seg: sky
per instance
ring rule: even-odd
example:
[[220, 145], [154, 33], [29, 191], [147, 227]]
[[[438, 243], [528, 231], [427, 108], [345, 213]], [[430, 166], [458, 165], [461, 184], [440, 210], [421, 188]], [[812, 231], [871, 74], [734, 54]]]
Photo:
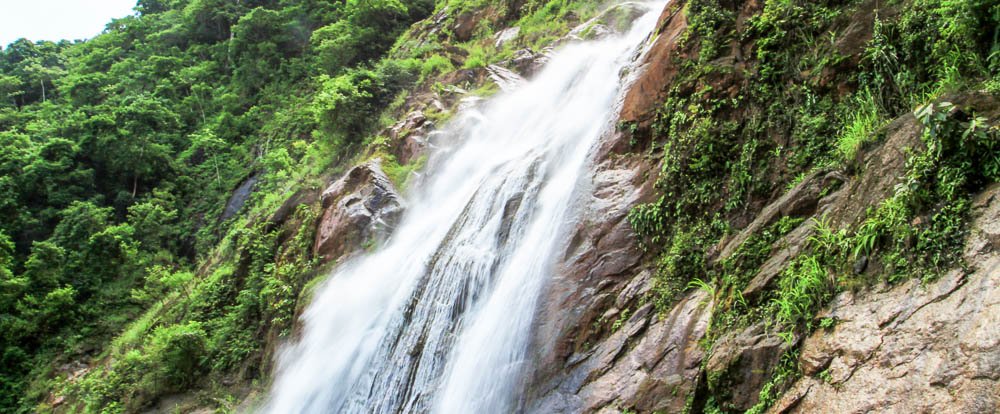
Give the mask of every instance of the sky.
[[33, 41], [42, 40], [57, 41], [63, 39], [71, 40], [91, 38], [102, 32], [106, 24], [112, 19], [131, 15], [137, 0], [0, 0], [0, 45], [5, 47], [13, 41], [23, 37]]

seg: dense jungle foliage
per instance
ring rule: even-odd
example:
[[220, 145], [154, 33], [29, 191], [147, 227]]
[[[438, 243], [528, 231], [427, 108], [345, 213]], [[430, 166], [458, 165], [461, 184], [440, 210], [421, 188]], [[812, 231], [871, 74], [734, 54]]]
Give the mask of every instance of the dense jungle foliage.
[[[316, 187], [352, 159], [380, 154], [391, 177], [400, 178], [415, 167], [396, 164], [376, 132], [395, 121], [394, 113], [416, 87], [441, 89], [435, 77], [458, 70], [481, 67], [511, 55], [515, 47], [546, 45], [579, 18], [570, 11], [593, 12], [595, 2], [427, 0], [139, 0], [132, 15], [112, 21], [101, 35], [83, 42], [17, 41], [0, 49], [0, 412], [133, 412], [148, 408], [164, 396], [196, 389], [203, 404], [227, 410], [269, 370], [274, 339], [288, 334], [300, 295], [317, 273], [311, 250], [315, 205], [302, 205], [282, 218], [293, 224], [279, 228], [270, 218], [299, 189]], [[461, 39], [449, 29], [456, 15], [487, 8], [492, 12]], [[498, 48], [490, 39], [500, 21], [515, 21], [522, 29], [520, 41]], [[416, 37], [410, 25], [446, 9], [440, 31]], [[249, 196], [229, 198], [239, 186]]]
[[[190, 312], [202, 314], [194, 322], [155, 330], [140, 352], [120, 355], [117, 363], [129, 364], [137, 376], [123, 380], [162, 390], [183, 389], [205, 368], [234, 365], [256, 346], [240, 325], [255, 322], [247, 313], [263, 312], [260, 287], [248, 298], [232, 298], [243, 291], [239, 285], [217, 285], [210, 291], [186, 291], [197, 269], [230, 228], [239, 202], [226, 211], [228, 193], [241, 182], [255, 176], [258, 198], [287, 186], [298, 162], [322, 170], [368, 128], [366, 116], [415, 79], [417, 68], [395, 61], [377, 62], [410, 24], [427, 16], [434, 7], [433, 1], [304, 1], [139, 0], [134, 15], [112, 21], [102, 35], [83, 43], [17, 41], [0, 50], [0, 313], [0, 412], [32, 411], [49, 386], [44, 379], [65, 357], [94, 355], [107, 349], [107, 342], [147, 308], [161, 307], [181, 295], [205, 295]], [[365, 78], [347, 88], [323, 91], [338, 95], [340, 102], [315, 99], [317, 86], [330, 77]], [[349, 100], [355, 110], [333, 128], [321, 128], [317, 121]], [[100, 379], [106, 393], [127, 393], [114, 379]], [[95, 403], [128, 401], [124, 395]]]

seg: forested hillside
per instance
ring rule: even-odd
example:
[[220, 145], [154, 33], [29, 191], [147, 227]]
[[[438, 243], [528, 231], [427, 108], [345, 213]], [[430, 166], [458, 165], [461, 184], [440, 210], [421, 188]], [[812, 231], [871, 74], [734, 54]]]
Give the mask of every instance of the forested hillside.
[[[103, 33], [85, 42], [15, 42], [0, 49], [0, 413], [85, 413], [241, 411], [257, 403], [271, 382], [277, 349], [296, 335], [296, 319], [339, 257], [377, 248], [378, 237], [322, 234], [325, 215], [336, 209], [323, 189], [378, 170], [401, 194], [427, 161], [425, 134], [462, 107], [501, 90], [497, 66], [530, 78], [552, 47], [621, 30], [635, 18], [626, 6], [603, 13], [605, 3], [586, 0], [139, 0], [133, 15], [112, 21]], [[543, 315], [538, 366], [523, 403], [534, 412], [757, 412], [814, 407], [809, 390], [843, 387], [854, 371], [839, 377], [833, 356], [810, 366], [808, 346], [852, 322], [838, 316], [830, 303], [866, 304], [865, 294], [939, 283], [950, 272], [972, 277], [1000, 246], [991, 236], [975, 254], [964, 251], [985, 225], [973, 224], [992, 201], [980, 200], [1000, 179], [1000, 4], [990, 0], [677, 0], [666, 5], [615, 129], [594, 156], [595, 205], [577, 224], [556, 291], [542, 306], [557, 310]], [[800, 390], [793, 402], [780, 403], [787, 389]], [[866, 389], [849, 389], [860, 402]], [[853, 355], [829, 345], [829, 354]]]
[[[140, 0], [133, 15], [109, 23], [104, 33], [83, 43], [16, 41], [0, 50], [0, 348], [0, 412], [28, 412], [67, 409], [62, 400], [71, 399], [70, 411], [107, 412], [136, 411], [166, 395], [189, 389], [244, 384], [267, 373], [273, 343], [265, 338], [288, 335], [300, 292], [316, 271], [311, 255], [311, 208], [280, 212], [303, 228], [278, 229], [272, 214], [299, 189], [314, 189], [351, 161], [379, 154], [393, 178], [402, 181], [413, 167], [398, 166], [377, 131], [393, 123], [411, 90], [441, 88], [436, 77], [462, 69], [476, 69], [511, 55], [514, 44], [499, 48], [487, 38], [498, 21], [522, 21], [522, 45], [547, 44], [578, 18], [556, 18], [588, 4], [568, 6], [563, 2], [520, 1], [490, 5], [488, 16], [480, 12], [487, 2], [368, 0], [320, 0], [314, 1]], [[449, 10], [433, 33], [403, 33], [436, 10]], [[469, 27], [453, 24], [463, 12]]]

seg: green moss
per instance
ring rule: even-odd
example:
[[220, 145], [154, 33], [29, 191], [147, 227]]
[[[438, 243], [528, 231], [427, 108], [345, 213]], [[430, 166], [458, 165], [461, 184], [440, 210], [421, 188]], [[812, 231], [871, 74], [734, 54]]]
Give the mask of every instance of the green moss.
[[414, 160], [408, 164], [400, 165], [395, 159], [395, 157], [388, 156], [384, 158], [382, 166], [383, 170], [399, 191], [405, 190], [410, 179], [413, 173], [422, 169], [426, 163], [427, 159], [427, 155], [421, 155], [418, 159]]

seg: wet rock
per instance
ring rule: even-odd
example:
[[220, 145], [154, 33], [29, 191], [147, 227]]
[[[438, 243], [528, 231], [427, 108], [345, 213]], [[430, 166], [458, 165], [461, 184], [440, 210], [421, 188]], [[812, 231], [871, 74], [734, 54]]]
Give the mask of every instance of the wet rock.
[[536, 53], [529, 49], [521, 49], [514, 52], [511, 58], [499, 64], [525, 77], [530, 76], [537, 72], [548, 60], [548, 55], [544, 53]]
[[322, 194], [322, 206], [324, 210], [318, 226], [314, 247], [314, 255], [324, 261], [330, 261], [361, 248], [365, 243], [387, 235], [389, 230], [397, 223], [403, 209], [401, 202], [401, 198], [391, 182], [381, 169], [380, 160], [376, 159], [352, 169], [340, 179], [328, 187]]
[[475, 108], [479, 106], [485, 102], [485, 99], [481, 97], [473, 95], [468, 96], [464, 97], [458, 102], [457, 107], [457, 111], [460, 112]]
[[403, 120], [391, 127], [388, 132], [388, 138], [399, 141], [399, 144], [395, 146], [395, 155], [398, 161], [402, 164], [407, 164], [423, 155], [428, 147], [428, 136], [434, 129], [434, 123], [428, 119], [422, 111], [413, 111]]
[[394, 125], [389, 132], [389, 138], [396, 139], [418, 130], [428, 122], [428, 119], [422, 111], [414, 111], [407, 115], [405, 119]]
[[887, 137], [884, 143], [870, 149], [859, 151], [860, 165], [857, 177], [845, 183], [841, 189], [835, 194], [836, 202], [828, 205], [824, 212], [828, 214], [832, 223], [836, 228], [860, 222], [869, 207], [878, 205], [893, 194], [897, 185], [904, 179], [908, 154], [912, 151], [922, 151], [925, 147], [921, 139], [922, 126], [912, 114], [906, 114], [890, 123], [884, 130]]
[[622, 291], [621, 291], [616, 299], [615, 306], [619, 308], [623, 308], [634, 301], [648, 293], [652, 288], [652, 271], [646, 269], [630, 281]]
[[806, 245], [808, 238], [812, 235], [815, 225], [814, 221], [808, 220], [801, 224], [787, 235], [775, 242], [772, 246], [772, 253], [760, 267], [757, 272], [742, 292], [743, 297], [748, 300], [756, 299], [759, 293], [771, 286], [773, 281], [779, 276]]
[[[633, 303], [635, 297], [648, 289], [650, 275], [639, 268], [641, 256], [633, 231], [626, 218], [630, 207], [644, 200], [651, 192], [655, 174], [650, 174], [650, 167], [640, 158], [618, 157], [600, 150], [589, 193], [576, 203], [582, 208], [579, 221], [572, 230], [563, 256], [549, 289], [545, 292], [536, 320], [534, 355], [536, 367], [532, 380], [530, 401], [538, 400], [537, 407], [553, 407], [563, 404], [578, 406], [586, 401], [576, 395], [586, 378], [598, 375], [591, 371], [609, 369], [595, 365], [589, 350], [607, 334], [611, 321], [598, 322], [616, 303], [625, 309]], [[573, 369], [584, 361], [592, 361], [585, 368]], [[615, 141], [615, 136], [601, 142]], [[566, 384], [576, 384], [568, 389]]]
[[725, 243], [716, 259], [716, 262], [726, 259], [734, 253], [738, 247], [753, 235], [760, 232], [783, 217], [795, 217], [810, 216], [816, 209], [822, 188], [822, 172], [817, 171], [811, 174], [777, 200], [765, 207], [749, 225]]
[[518, 74], [501, 66], [495, 65], [489, 65], [486, 69], [491, 80], [499, 86], [502, 91], [509, 91], [516, 88], [526, 81], [525, 79]]
[[700, 370], [703, 352], [698, 342], [704, 335], [710, 315], [711, 304], [705, 292], [698, 291], [692, 293], [678, 303], [668, 314], [657, 317], [650, 303], [637, 310], [621, 328], [582, 357], [578, 357], [569, 375], [562, 377], [554, 389], [539, 398], [532, 400], [526, 411], [537, 413], [562, 412], [617, 412], [617, 408], [630, 407], [640, 412], [682, 412], [688, 394], [694, 389]]

